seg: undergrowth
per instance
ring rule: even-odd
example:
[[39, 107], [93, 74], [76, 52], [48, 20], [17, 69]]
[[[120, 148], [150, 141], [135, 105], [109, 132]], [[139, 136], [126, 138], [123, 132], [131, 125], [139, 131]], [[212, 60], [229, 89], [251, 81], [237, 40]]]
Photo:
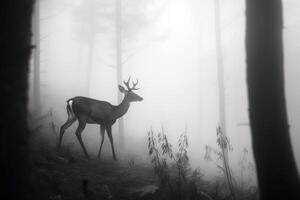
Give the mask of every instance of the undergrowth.
[[199, 195], [197, 188], [197, 182], [201, 182], [202, 175], [199, 170], [192, 170], [190, 166], [188, 154], [188, 142], [187, 131], [185, 130], [180, 136], [177, 143], [178, 145], [178, 151], [176, 152], [173, 151], [172, 144], [168, 140], [167, 136], [163, 128], [162, 128], [160, 132], [156, 135], [152, 129], [148, 133], [148, 143], [149, 155], [153, 166], [154, 172], [159, 180], [160, 189], [164, 191], [163, 194], [165, 199], [175, 199], [179, 200], [192, 199], [197, 199]]

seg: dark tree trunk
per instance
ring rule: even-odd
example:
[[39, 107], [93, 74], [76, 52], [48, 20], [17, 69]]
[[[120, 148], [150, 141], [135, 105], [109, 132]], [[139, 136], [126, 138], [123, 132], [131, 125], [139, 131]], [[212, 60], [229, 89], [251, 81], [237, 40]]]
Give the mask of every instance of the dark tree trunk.
[[40, 5], [39, 0], [37, 0], [34, 7], [33, 20], [33, 36], [35, 48], [33, 51], [33, 94], [34, 110], [38, 116], [40, 114], [41, 104], [40, 85]]
[[1, 119], [1, 133], [0, 146], [1, 188], [0, 199], [32, 199], [29, 181], [30, 174], [30, 170], [28, 162], [28, 153], [27, 140], [29, 135], [28, 131], [26, 118], [27, 114], [27, 100], [28, 78], [28, 68], [31, 49], [30, 40], [31, 42], [31, 19], [33, 0], [8, 0], [1, 2], [1, 36], [0, 34], [2, 56], [1, 61]]
[[282, 6], [281, 0], [246, 0], [246, 12], [247, 16], [246, 23], [247, 78], [248, 86], [249, 109], [254, 155], [256, 163], [260, 194], [260, 198], [264, 200], [271, 200], [278, 199], [293, 200], [300, 199], [300, 186], [296, 167], [293, 155], [289, 134], [289, 127], [287, 119], [287, 115], [284, 88], [283, 51], [282, 30], [283, 25]]

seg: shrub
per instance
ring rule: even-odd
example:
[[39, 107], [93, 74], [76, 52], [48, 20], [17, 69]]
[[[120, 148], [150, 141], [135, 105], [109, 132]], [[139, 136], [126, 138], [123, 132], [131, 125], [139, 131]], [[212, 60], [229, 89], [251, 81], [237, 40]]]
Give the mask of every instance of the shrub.
[[156, 135], [152, 129], [148, 132], [148, 145], [149, 153], [151, 160], [152, 165], [153, 163], [154, 172], [158, 177], [160, 186], [160, 190], [164, 190], [165, 198], [168, 199], [176, 199], [180, 200], [185, 199], [192, 199], [196, 198], [197, 194], [197, 189], [196, 184], [199, 180], [201, 176], [199, 170], [192, 171], [190, 166], [187, 148], [188, 148], [188, 139], [186, 130], [181, 134], [178, 140], [178, 152], [173, 152], [172, 145], [168, 140], [167, 136], [162, 128], [160, 132]]

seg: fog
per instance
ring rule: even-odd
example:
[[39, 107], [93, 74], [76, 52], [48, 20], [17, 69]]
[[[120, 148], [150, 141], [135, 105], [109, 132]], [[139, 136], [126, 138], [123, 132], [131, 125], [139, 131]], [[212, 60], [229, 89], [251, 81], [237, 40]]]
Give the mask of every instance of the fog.
[[[134, 80], [138, 77], [140, 90], [136, 92], [145, 99], [141, 102], [132, 102], [128, 112], [123, 116], [125, 127], [125, 144], [126, 154], [147, 160], [147, 132], [151, 129], [158, 133], [163, 128], [174, 148], [180, 135], [186, 128], [189, 141], [188, 153], [193, 167], [199, 167], [209, 176], [213, 176], [221, 172], [213, 163], [204, 160], [205, 145], [217, 147], [216, 129], [219, 123], [219, 107], [214, 6], [214, 0], [124, 0], [122, 4], [122, 27], [123, 79], [127, 80], [130, 75]], [[55, 124], [59, 127], [67, 120], [66, 100], [75, 96], [87, 96], [117, 104], [118, 82], [116, 77], [114, 1], [104, 0], [62, 0], [41, 0], [40, 5], [40, 82], [42, 113], [46, 113], [52, 107], [55, 118]], [[251, 161], [252, 159], [250, 130], [248, 116], [245, 52], [245, 8], [244, 1], [236, 0], [224, 0], [220, 5], [221, 28], [226, 114], [226, 133], [234, 150], [229, 154], [230, 164], [234, 174], [240, 174], [240, 162], [244, 148], [249, 149]], [[286, 90], [291, 137], [298, 166], [300, 170], [299, 124], [300, 114], [300, 92], [297, 87], [300, 70], [298, 66], [300, 22], [298, 16], [300, 1], [284, 0], [284, 39]], [[83, 133], [84, 143], [91, 155], [96, 155], [100, 144], [99, 125], [87, 125]], [[74, 134], [77, 125], [73, 124], [68, 130], [63, 139], [63, 145], [73, 141], [76, 148], [81, 148]], [[125, 154], [118, 149], [118, 122], [112, 127], [118, 158]], [[103, 154], [112, 156], [108, 137], [105, 138]], [[92, 32], [94, 36], [92, 60], [89, 60], [89, 40]], [[88, 92], [86, 88], [87, 78], [87, 64], [92, 63]], [[34, 112], [33, 91], [31, 86], [29, 108]], [[248, 180], [255, 183], [255, 178], [248, 173]]]

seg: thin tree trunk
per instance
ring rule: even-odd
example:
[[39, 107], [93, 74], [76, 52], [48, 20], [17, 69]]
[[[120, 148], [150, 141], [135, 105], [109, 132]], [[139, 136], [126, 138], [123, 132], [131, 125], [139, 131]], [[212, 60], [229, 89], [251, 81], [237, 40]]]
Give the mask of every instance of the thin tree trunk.
[[91, 78], [92, 70], [93, 66], [94, 44], [94, 33], [91, 33], [91, 35], [89, 39], [88, 48], [88, 56], [87, 73], [86, 82], [86, 86], [85, 93], [86, 91], [86, 96], [89, 96], [90, 94]]
[[293, 200], [300, 199], [300, 186], [289, 135], [289, 127], [287, 118], [286, 103], [284, 89], [283, 49], [282, 33], [283, 21], [281, 0], [246, 0], [246, 11], [247, 15], [246, 24], [246, 44], [247, 66], [248, 97], [249, 101], [249, 114], [252, 132], [252, 143], [256, 165], [261, 200], [271, 200], [278, 199]]
[[225, 91], [224, 82], [224, 72], [223, 65], [222, 50], [221, 45], [222, 47], [221, 27], [220, 20], [220, 9], [219, 0], [214, 0], [215, 8], [215, 23], [216, 43], [216, 49], [218, 73], [218, 82], [219, 102], [219, 106], [220, 124], [221, 128], [224, 135], [226, 135], [226, 123], [225, 104], [225, 94], [224, 89]]
[[1, 59], [1, 73], [2, 77], [1, 90], [1, 129], [0, 152], [1, 157], [0, 162], [1, 180], [0, 178], [1, 188], [0, 199], [24, 199], [26, 200], [33, 199], [29, 180], [30, 176], [30, 169], [28, 159], [28, 155], [29, 151], [27, 142], [29, 134], [27, 124], [27, 106], [28, 98], [27, 94], [28, 86], [29, 61], [32, 47], [30, 43], [31, 41], [31, 25], [33, 4], [33, 0], [9, 0], [1, 2], [1, 34], [0, 39], [2, 56]]
[[[122, 84], [123, 67], [122, 66], [122, 4], [121, 0], [116, 0], [116, 46], [116, 62], [117, 82], [120, 84]], [[123, 118], [119, 118], [121, 119], [118, 119], [119, 127], [119, 143], [120, 151], [121, 153], [125, 145], [124, 138], [124, 123]], [[123, 96], [118, 90], [118, 103], [121, 103], [123, 98]]]
[[[216, 43], [217, 64], [218, 70], [218, 80], [219, 102], [219, 113], [220, 127], [223, 135], [226, 137], [226, 120], [225, 97], [224, 76], [223, 62], [222, 53], [222, 47], [221, 49], [222, 41], [221, 33], [220, 14], [220, 5], [219, 0], [214, 0], [215, 16], [215, 21]], [[223, 164], [225, 171], [226, 178], [227, 180], [229, 189], [232, 195], [233, 199], [236, 199], [236, 195], [234, 189], [229, 163], [228, 146], [227, 144], [225, 147], [222, 147], [223, 160]]]
[[94, 2], [93, 0], [89, 0], [89, 5], [90, 9], [89, 16], [89, 26], [90, 36], [88, 39], [88, 61], [87, 65], [86, 88], [85, 87], [86, 96], [89, 96], [90, 94], [91, 77], [93, 65], [94, 52], [95, 34], [95, 24], [96, 26], [95, 19], [95, 13]]
[[35, 48], [33, 52], [33, 95], [34, 107], [34, 111], [38, 114], [40, 114], [41, 104], [40, 85], [40, 4], [39, 0], [36, 0], [34, 8], [33, 19], [33, 30], [34, 38], [33, 36]]

